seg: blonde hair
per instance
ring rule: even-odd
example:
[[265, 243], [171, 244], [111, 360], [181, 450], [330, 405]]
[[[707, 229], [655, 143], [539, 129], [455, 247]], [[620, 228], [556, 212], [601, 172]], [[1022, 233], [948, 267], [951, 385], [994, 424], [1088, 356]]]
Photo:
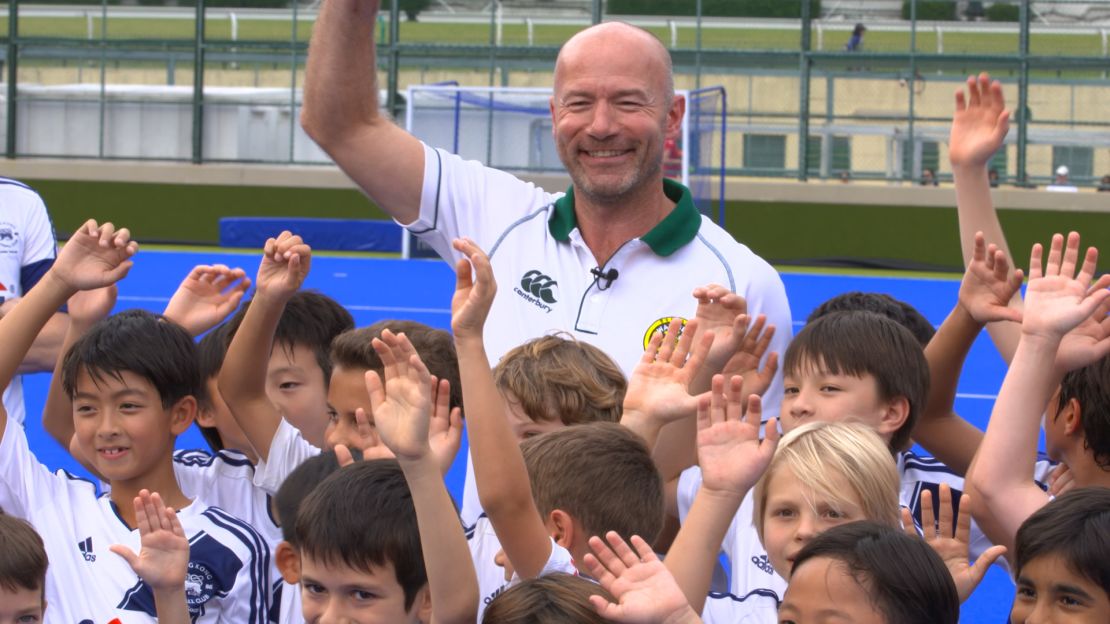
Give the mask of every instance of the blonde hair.
[[[849, 422], [812, 422], [795, 429], [782, 438], [768, 468], [756, 484], [753, 497], [753, 522], [762, 540], [764, 529], [764, 513], [768, 496], [768, 485], [776, 473], [784, 469], [789, 469], [803, 485], [831, 501], [843, 503], [852, 502], [852, 495], [857, 499], [866, 519], [896, 528], [900, 528], [900, 478], [888, 447], [873, 429], [861, 423]], [[835, 481], [840, 475], [855, 491], [845, 492], [837, 488]]]
[[597, 347], [578, 341], [566, 334], [555, 334], [532, 339], [506, 353], [494, 369], [494, 378], [499, 390], [510, 393], [527, 417], [538, 422], [560, 422], [567, 426], [593, 422], [619, 422], [627, 384], [622, 372], [612, 359]]

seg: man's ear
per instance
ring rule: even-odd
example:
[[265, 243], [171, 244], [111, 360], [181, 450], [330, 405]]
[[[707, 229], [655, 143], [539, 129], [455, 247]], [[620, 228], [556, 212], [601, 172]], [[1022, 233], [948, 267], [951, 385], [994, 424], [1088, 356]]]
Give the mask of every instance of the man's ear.
[[296, 584], [300, 582], [301, 570], [301, 566], [299, 554], [295, 548], [287, 541], [281, 541], [275, 549], [275, 563], [282, 577], [286, 583], [292, 584]]
[[175, 436], [180, 435], [185, 432], [197, 416], [198, 408], [198, 404], [196, 398], [192, 396], [186, 396], [181, 399], [170, 408], [171, 422], [171, 431]]
[[889, 438], [902, 428], [907, 421], [910, 413], [910, 405], [907, 397], [903, 396], [898, 396], [886, 402], [882, 416], [880, 420], [878, 432], [885, 437]]
[[1064, 431], [1067, 436], [1082, 435], [1082, 411], [1081, 406], [1076, 398], [1071, 398], [1066, 402], [1057, 415], [1057, 419], [1063, 419]]
[[681, 125], [685, 114], [686, 106], [685, 96], [676, 93], [673, 97], [671, 108], [667, 111], [665, 137], [674, 138], [678, 137], [681, 132]]

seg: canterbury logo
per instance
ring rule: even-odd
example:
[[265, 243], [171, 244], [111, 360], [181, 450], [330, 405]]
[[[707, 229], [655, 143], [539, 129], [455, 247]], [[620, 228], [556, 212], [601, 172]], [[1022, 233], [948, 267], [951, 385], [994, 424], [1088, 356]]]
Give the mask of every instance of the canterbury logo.
[[557, 285], [556, 281], [537, 270], [529, 270], [522, 278], [520, 284], [522, 289], [527, 292], [540, 299], [548, 304], [554, 304], [556, 301], [554, 290]]

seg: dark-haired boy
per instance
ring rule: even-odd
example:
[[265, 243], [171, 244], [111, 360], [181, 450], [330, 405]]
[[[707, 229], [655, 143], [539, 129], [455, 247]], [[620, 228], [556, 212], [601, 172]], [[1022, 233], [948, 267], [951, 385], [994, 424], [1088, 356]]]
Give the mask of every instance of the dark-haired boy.
[[46, 607], [45, 588], [48, 559], [42, 539], [29, 523], [21, 519], [0, 512], [0, 623], [6, 624], [42, 622]]
[[[503, 579], [527, 579], [555, 572], [576, 574], [586, 552], [588, 538], [612, 530], [629, 539], [634, 533], [652, 541], [662, 526], [662, 482], [641, 437], [616, 423], [600, 423], [571, 427], [530, 438], [520, 447], [506, 416], [505, 406], [489, 367], [483, 341], [484, 325], [496, 288], [488, 257], [470, 240], [457, 240], [454, 247], [465, 256], [456, 266], [457, 280], [452, 306], [452, 326], [458, 351], [463, 389], [469, 408], [469, 436], [479, 500], [486, 515], [472, 531], [470, 549], [478, 572], [483, 609], [505, 584], [488, 585], [490, 556], [497, 547], [504, 551], [494, 559], [505, 568]], [[483, 528], [484, 523], [493, 527], [493, 535]]]
[[[122, 620], [148, 623], [155, 619], [153, 593], [122, 558], [111, 555], [106, 548], [113, 543], [140, 550], [133, 501], [142, 489], [158, 491], [169, 505], [180, 510], [179, 518], [191, 543], [190, 574], [197, 580], [185, 589], [190, 608], [197, 622], [265, 622], [269, 589], [269, 554], [256, 530], [222, 511], [184, 496], [175, 477], [172, 454], [175, 438], [192, 423], [201, 382], [196, 367], [195, 345], [184, 329], [148, 312], [134, 311], [116, 315], [97, 325], [68, 351], [63, 362], [63, 386], [73, 401], [76, 446], [98, 474], [109, 482], [112, 492], [98, 499], [93, 484], [45, 471], [30, 452], [23, 429], [0, 412], [3, 435], [0, 451], [0, 507], [27, 519], [42, 533], [51, 562], [45, 589], [53, 617], [65, 622]], [[46, 276], [13, 312], [0, 320], [0, 339], [7, 346], [0, 355], [0, 382], [10, 379], [34, 336], [54, 311], [74, 292], [104, 287], [124, 277], [136, 248], [127, 231], [89, 221], [73, 235]]]

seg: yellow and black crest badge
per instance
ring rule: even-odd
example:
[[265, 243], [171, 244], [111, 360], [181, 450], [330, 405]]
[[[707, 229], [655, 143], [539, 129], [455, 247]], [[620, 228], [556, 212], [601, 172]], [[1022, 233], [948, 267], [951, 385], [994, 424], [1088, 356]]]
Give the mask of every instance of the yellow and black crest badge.
[[[684, 329], [687, 323], [687, 319], [680, 317], [669, 316], [658, 319], [651, 324], [645, 333], [643, 340], [643, 348], [646, 350], [654, 334], [664, 334], [672, 322], [676, 320], [681, 321], [681, 328]], [[679, 335], [681, 336], [681, 330]]]

